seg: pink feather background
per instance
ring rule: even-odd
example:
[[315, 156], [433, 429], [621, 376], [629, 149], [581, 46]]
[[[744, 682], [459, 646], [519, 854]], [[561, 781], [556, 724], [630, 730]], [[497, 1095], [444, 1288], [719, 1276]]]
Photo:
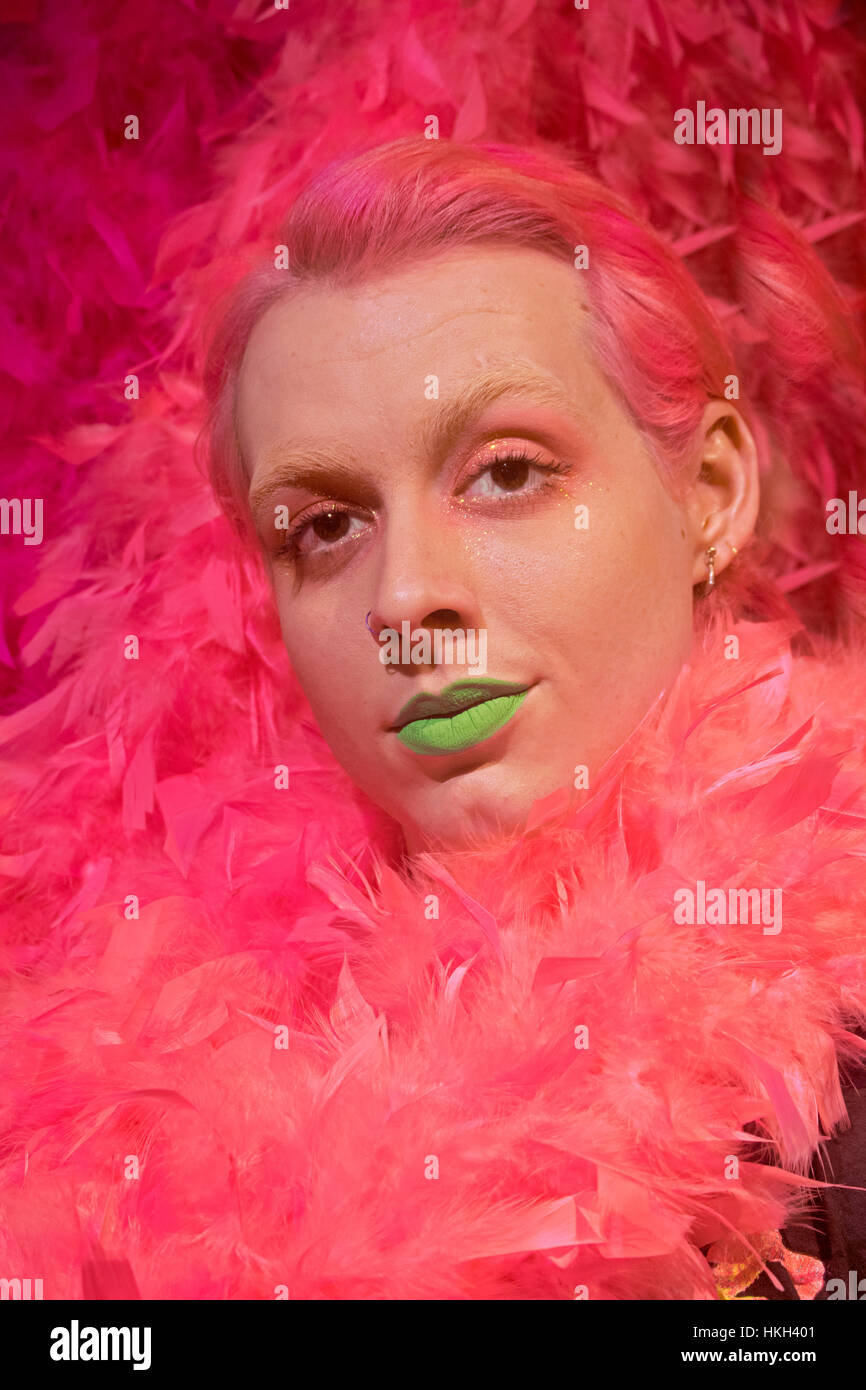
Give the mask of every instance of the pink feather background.
[[[414, 1198], [347, 1231], [344, 1249], [327, 1221], [356, 1148], [327, 1121], [325, 1089], [376, 1063], [388, 1043], [377, 1009], [401, 1015], [435, 949], [447, 945], [452, 969], [430, 1029], [461, 1030], [467, 997], [486, 1005], [469, 964], [480, 950], [501, 954], [499, 927], [548, 902], [561, 846], [523, 850], [514, 882], [492, 906], [465, 894], [441, 934], [405, 931], [414, 901], [393, 870], [383, 869], [384, 909], [373, 912], [360, 880], [336, 872], [344, 854], [366, 873], [395, 848], [393, 828], [352, 789], [316, 730], [286, 661], [258, 561], [240, 554], [196, 466], [202, 333], [210, 305], [271, 236], [298, 187], [327, 160], [372, 139], [421, 132], [426, 114], [439, 115], [442, 138], [561, 141], [669, 236], [712, 296], [757, 375], [765, 367], [795, 421], [830, 429], [835, 406], [812, 379], [778, 372], [797, 326], [753, 321], [726, 259], [740, 191], [758, 192], [806, 231], [860, 321], [864, 311], [863, 11], [821, 3], [591, 3], [588, 12], [547, 0], [292, 2], [285, 12], [263, 3], [18, 3], [0, 23], [0, 195], [6, 252], [0, 311], [3, 496], [44, 498], [45, 542], [0, 537], [3, 970], [10, 1080], [1, 1105], [11, 1145], [10, 1250], [53, 1251], [63, 1295], [142, 1289], [146, 1296], [222, 1296], [279, 1278], [262, 1192], [274, 1183], [323, 1258], [296, 1255], [300, 1297], [372, 1293], [460, 1296], [436, 1264], [422, 1273], [424, 1241], [437, 1250], [432, 1208], [415, 1257], [403, 1240]], [[806, 728], [828, 693], [818, 682], [781, 721], [788, 669], [749, 694], [746, 752], [714, 770], [745, 798], [724, 805], [719, 824], [742, 808], [741, 852], [748, 851], [751, 824], [790, 835], [780, 853], [793, 875], [808, 846], [810, 871], [843, 861], [827, 912], [862, 899], [863, 850], [851, 850], [862, 815], [862, 763], [839, 770], [863, 727], [838, 715], [836, 742], [819, 752]], [[528, 1119], [473, 1142], [471, 1110], [458, 1116], [466, 1165], [514, 1145], [522, 1173], [547, 1172], [551, 1207], [489, 1230], [461, 1215], [466, 1259], [592, 1239], [609, 1210], [631, 1211], [630, 1255], [651, 1258], [687, 1227], [684, 1209], [570, 1152], [557, 1179]], [[347, 1071], [313, 1087], [323, 1118], [313, 1129], [285, 1079], [270, 1081], [257, 1047], [304, 990], [305, 1009], [322, 1011]], [[652, 879], [635, 919], [625, 891], [613, 920], [583, 922], [581, 951], [567, 931], [533, 984], [533, 949], [520, 956], [530, 988], [577, 980], [589, 999], [602, 952], [615, 980], [642, 946], [627, 936], [670, 883]], [[784, 107], [784, 150], [679, 147], [672, 142], [673, 111], [702, 98], [726, 106]], [[790, 1068], [756, 1061], [792, 1164], [818, 1132], [818, 1103]], [[113, 1215], [108, 1159], [87, 1146], [112, 1125], [111, 1152], [152, 1145], [156, 1180], [133, 1217]], [[268, 1115], [277, 1101], [291, 1112], [299, 1154], [313, 1141], [336, 1157], [317, 1199], [284, 1173]], [[518, 1036], [493, 1047], [492, 1072], [513, 1088], [557, 1082], [562, 1063], [554, 1037], [521, 1069]], [[606, 847], [606, 870], [661, 866], [637, 796]], [[863, 473], [854, 436], [849, 450], [807, 450], [815, 498], [839, 495]], [[792, 594], [823, 560], [815, 521], [785, 539]], [[176, 1229], [233, 1258], [232, 1275], [202, 1274], [191, 1252], [159, 1265]], [[695, 1117], [692, 1140], [762, 1112], [746, 1092]], [[245, 1067], [262, 1088], [215, 1140], [209, 1128]], [[134, 1280], [103, 1253], [133, 1227], [149, 1231]], [[316, 1075], [323, 1048], [296, 1023], [295, 1081]], [[837, 952], [856, 958], [863, 940], [845, 936], [821, 946], [828, 978], [845, 979]], [[343, 953], [376, 922], [373, 953], [347, 973]], [[170, 1146], [160, 1150], [149, 1127], [152, 1107], [173, 1113]], [[185, 1094], [173, 1059], [188, 1048], [198, 1057], [195, 1086]], [[202, 1143], [224, 1158], [182, 1190]], [[831, 994], [805, 971], [802, 1019]], [[759, 1176], [753, 1216], [784, 1215]], [[832, 1072], [824, 1065], [822, 1124], [838, 1115]], [[685, 1108], [673, 1082], [664, 1104], [678, 1138]], [[680, 1246], [673, 1287], [701, 1287]], [[686, 700], [672, 716], [703, 718], [720, 693], [708, 682], [700, 715]], [[645, 1123], [659, 1125], [661, 1091], [649, 1075]], [[360, 1134], [388, 1120], [361, 1105], [350, 1111]], [[748, 771], [787, 748], [794, 771]], [[580, 885], [599, 913], [609, 894], [602, 878]], [[274, 763], [290, 767], [290, 792], [275, 804]], [[244, 1170], [240, 1136], [257, 1133], [254, 1171]], [[764, 678], [776, 657], [752, 650], [749, 674]], [[133, 892], [143, 903], [140, 922], [125, 921], [121, 904]], [[865, 990], [860, 964], [849, 973], [855, 1014]], [[370, 1264], [372, 1249], [400, 1249], [391, 1269]], [[842, 1018], [829, 1004], [816, 1057]], [[863, 587], [860, 541], [844, 582]], [[140, 377], [140, 400], [123, 399], [127, 374]], [[564, 1212], [559, 1192], [595, 1193]], [[443, 866], [429, 866], [446, 895], [456, 890]], [[124, 660], [126, 635], [139, 637], [140, 660]], [[483, 1018], [471, 1035], [482, 1077]], [[123, 138], [128, 115], [139, 116], [140, 140]], [[680, 808], [673, 797], [666, 824], [673, 844]], [[710, 761], [725, 739], [722, 733], [701, 745]], [[614, 1297], [637, 1286], [611, 1273]], [[764, 940], [765, 969], [784, 973]], [[822, 839], [808, 819], [823, 806]]]

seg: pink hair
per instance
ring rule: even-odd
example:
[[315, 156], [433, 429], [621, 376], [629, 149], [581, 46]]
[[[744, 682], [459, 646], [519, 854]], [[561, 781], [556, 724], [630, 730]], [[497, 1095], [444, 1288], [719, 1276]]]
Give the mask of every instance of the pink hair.
[[[276, 240], [288, 249], [288, 270], [261, 263], [231, 287], [210, 316], [203, 376], [209, 411], [202, 437], [207, 441], [207, 467], [216, 496], [240, 533], [250, 535], [244, 502], [246, 472], [236, 428], [236, 382], [247, 343], [255, 325], [270, 306], [310, 282], [350, 287], [455, 247], [492, 244], [529, 247], [574, 264], [576, 246], [588, 247], [588, 265], [582, 274], [596, 356], [608, 380], [638, 426], [667, 484], [676, 491], [706, 402], [723, 397], [731, 376], [738, 380], [737, 408], [754, 429], [765, 474], [780, 449], [787, 468], [818, 484], [812, 516], [798, 516], [805, 502], [799, 491], [783, 517], [779, 489], [773, 492], [774, 513], [748, 563], [741, 558], [735, 579], [741, 607], [769, 616], [785, 607], [780, 591], [766, 581], [802, 566], [804, 553], [820, 561], [828, 470], [815, 465], [816, 450], [826, 456], [823, 438], [813, 438], [817, 427], [836, 432], [835, 477], [855, 469], [850, 418], [864, 397], [857, 378], [863, 353], [844, 302], [811, 247], [778, 214], [742, 198], [736, 256], [728, 270], [734, 293], [763, 327], [774, 351], [737, 355], [710, 303], [672, 248], [615, 193], [548, 147], [522, 148], [501, 144], [469, 145], [410, 136], [354, 154], [327, 165], [298, 196]], [[832, 592], [810, 594], [815, 626], [833, 627], [839, 602], [839, 575]], [[816, 405], [837, 401], [818, 421]], [[744, 374], [752, 387], [747, 398], [742, 385]]]

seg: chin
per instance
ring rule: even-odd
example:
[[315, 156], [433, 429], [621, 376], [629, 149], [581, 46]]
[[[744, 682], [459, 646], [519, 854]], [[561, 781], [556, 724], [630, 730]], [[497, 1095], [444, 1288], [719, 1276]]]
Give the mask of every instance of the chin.
[[548, 778], [539, 775], [539, 768], [515, 769], [497, 762], [432, 785], [425, 789], [413, 803], [404, 806], [398, 816], [403, 826], [410, 851], [472, 848], [521, 833], [534, 802], [563, 786], [570, 785], [567, 772], [560, 776], [551, 770]]

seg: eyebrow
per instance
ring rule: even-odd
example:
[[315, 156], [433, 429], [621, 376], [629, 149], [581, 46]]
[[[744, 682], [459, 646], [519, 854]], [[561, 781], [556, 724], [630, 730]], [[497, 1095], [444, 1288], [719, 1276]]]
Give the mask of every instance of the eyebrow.
[[[423, 448], [430, 457], [444, 457], [482, 411], [506, 395], [513, 395], [523, 402], [575, 413], [575, 403], [565, 386], [553, 375], [531, 364], [512, 359], [507, 365], [489, 369], [460, 391], [454, 399], [437, 402], [420, 430]], [[274, 464], [263, 479], [249, 488], [248, 503], [253, 512], [263, 506], [277, 490], [292, 487], [327, 492], [349, 487], [360, 504], [373, 504], [377, 490], [364, 478], [359, 463], [349, 454], [310, 448], [298, 449], [283, 443], [269, 450], [268, 461]]]

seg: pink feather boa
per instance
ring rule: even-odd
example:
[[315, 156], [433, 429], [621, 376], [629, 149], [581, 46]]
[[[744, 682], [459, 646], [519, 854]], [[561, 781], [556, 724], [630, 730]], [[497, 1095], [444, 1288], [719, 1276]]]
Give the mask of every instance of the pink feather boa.
[[[204, 890], [155, 895], [134, 921], [117, 905], [75, 900], [46, 944], [22, 943], [6, 986], [2, 1046], [3, 1133], [0, 1270], [45, 1280], [45, 1297], [258, 1298], [563, 1299], [584, 1289], [590, 1298], [711, 1299], [719, 1296], [703, 1247], [736, 1233], [749, 1243], [807, 1205], [803, 1174], [818, 1143], [846, 1121], [839, 1074], [866, 1046], [850, 1030], [866, 1022], [866, 664], [863, 651], [816, 646], [794, 656], [803, 636], [780, 624], [726, 624], [723, 616], [674, 687], [584, 796], [540, 802], [519, 841], [399, 867], [381, 828], [349, 833], [346, 789], [334, 797], [335, 826], [353, 861], [338, 868], [301, 798], [285, 800], [277, 829], [282, 850], [250, 857], [220, 911]], [[782, 888], [783, 928], [677, 924], [674, 893], [700, 880], [713, 887]], [[236, 804], [222, 828], [228, 854], [262, 810]], [[195, 817], [172, 820], [164, 790], [170, 857], [183, 859]]]

